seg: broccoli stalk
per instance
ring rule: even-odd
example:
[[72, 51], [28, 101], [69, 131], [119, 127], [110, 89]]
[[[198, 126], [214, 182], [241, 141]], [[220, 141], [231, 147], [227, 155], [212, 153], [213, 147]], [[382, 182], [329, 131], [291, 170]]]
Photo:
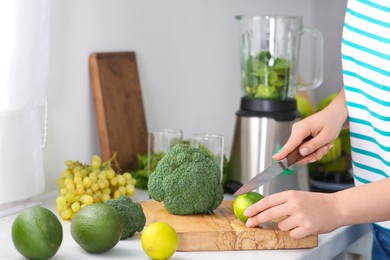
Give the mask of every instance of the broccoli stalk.
[[106, 201], [107, 204], [117, 209], [119, 213], [122, 217], [124, 222], [124, 228], [121, 236], [121, 240], [131, 237], [137, 232], [141, 232], [145, 226], [146, 218], [144, 214], [142, 206], [138, 202], [134, 202], [131, 198], [125, 195], [121, 195], [116, 199], [111, 199]]
[[217, 208], [221, 203], [223, 199], [223, 190], [220, 178], [220, 170], [218, 165], [203, 149], [193, 148], [186, 144], [178, 144], [171, 149], [159, 162], [155, 170], [150, 176], [148, 186], [149, 193], [152, 199], [159, 201], [164, 201], [164, 206], [170, 213], [178, 215], [184, 215], [206, 213]]

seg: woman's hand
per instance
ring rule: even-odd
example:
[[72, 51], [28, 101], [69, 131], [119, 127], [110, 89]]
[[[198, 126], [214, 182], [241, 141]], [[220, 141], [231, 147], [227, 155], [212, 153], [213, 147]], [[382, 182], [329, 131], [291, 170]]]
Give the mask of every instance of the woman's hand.
[[276, 218], [285, 218], [278, 225], [281, 231], [289, 231], [291, 237], [298, 239], [305, 237], [312, 234], [318, 234], [330, 232], [339, 227], [347, 225], [368, 223], [386, 221], [390, 220], [390, 196], [385, 196], [390, 186], [390, 178], [381, 180], [347, 189], [333, 193], [323, 193], [300, 191], [286, 191], [270, 195], [262, 199], [245, 210], [244, 215], [250, 217], [245, 224], [249, 227], [253, 227], [265, 222], [268, 222]]
[[253, 227], [265, 222], [271, 221], [276, 218], [285, 217], [278, 225], [279, 229], [285, 231], [289, 231], [291, 237], [298, 239], [314, 234], [325, 233], [332, 231], [340, 226], [339, 220], [340, 220], [339, 212], [335, 206], [336, 201], [332, 194], [297, 191], [286, 191], [267, 196], [258, 202], [247, 208], [243, 215], [250, 217], [245, 224], [249, 227]]
[[[344, 224], [340, 222], [342, 218], [340, 216], [342, 207], [336, 205], [338, 200], [332, 194], [304, 192], [305, 191], [286, 191], [270, 195], [251, 206], [243, 214], [250, 217], [246, 224], [249, 227], [257, 226], [261, 223], [267, 222], [277, 218], [284, 218], [279, 224], [280, 230], [289, 231], [291, 236], [298, 239], [309, 235], [329, 232]], [[290, 137], [278, 154], [274, 155], [273, 159], [278, 160], [282, 160], [298, 146], [300, 145], [300, 154], [305, 157], [298, 163], [303, 164], [321, 159], [331, 147], [332, 141], [337, 138], [341, 130], [347, 119], [347, 111], [345, 100], [344, 90], [342, 89], [334, 100], [325, 108], [319, 112], [298, 122], [293, 125]], [[312, 136], [313, 138], [301, 145], [301, 143], [307, 136]]]
[[288, 140], [278, 154], [274, 155], [273, 159], [278, 161], [286, 157], [295, 148], [300, 145], [307, 136], [312, 136], [313, 138], [300, 146], [300, 154], [305, 157], [298, 163], [303, 164], [320, 160], [332, 146], [332, 141], [337, 138], [347, 118], [347, 109], [345, 103], [345, 99], [344, 90], [342, 89], [337, 96], [326, 108], [315, 114], [293, 124], [291, 134]]

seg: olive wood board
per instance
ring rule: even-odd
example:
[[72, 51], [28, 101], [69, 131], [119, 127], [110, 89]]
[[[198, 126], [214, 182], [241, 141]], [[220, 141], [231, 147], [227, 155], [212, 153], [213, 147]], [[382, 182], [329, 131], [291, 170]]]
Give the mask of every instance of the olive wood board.
[[108, 52], [106, 53], [91, 53], [89, 60], [89, 64], [94, 101], [102, 156], [102, 160], [108, 160], [116, 151], [119, 165], [122, 171], [126, 171], [136, 168], [138, 164], [137, 158], [137, 154], [142, 154], [147, 152], [147, 128], [140, 83], [135, 52]]
[[146, 225], [159, 221], [163, 221], [171, 225], [177, 232], [179, 239], [177, 251], [212, 251], [245, 250], [284, 249], [295, 249], [312, 248], [318, 246], [318, 236], [314, 235], [306, 237], [302, 239], [295, 239], [291, 237], [288, 232], [279, 230], [277, 226], [277, 221], [265, 223], [258, 227], [252, 228], [248, 228], [234, 215], [233, 208], [234, 200], [224, 200], [220, 206], [210, 214], [203, 214], [180, 216], [182, 215], [173, 215], [166, 210], [163, 203], [154, 201], [145, 201], [141, 202], [146, 218]]

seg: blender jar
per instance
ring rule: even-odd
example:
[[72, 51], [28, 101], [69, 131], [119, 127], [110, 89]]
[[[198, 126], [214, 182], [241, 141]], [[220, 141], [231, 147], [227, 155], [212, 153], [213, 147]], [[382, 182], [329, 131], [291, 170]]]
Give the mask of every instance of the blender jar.
[[[323, 40], [321, 32], [315, 29], [308, 29], [302, 26], [302, 17], [296, 16], [267, 16], [237, 16], [236, 19], [240, 21], [241, 29], [241, 71], [242, 87], [247, 97], [258, 99], [283, 100], [294, 97], [297, 91], [318, 87], [322, 83], [323, 75]], [[315, 66], [314, 78], [312, 82], [304, 83], [298, 82], [299, 73], [298, 70], [299, 59], [300, 37], [305, 33], [311, 35], [316, 41]]]

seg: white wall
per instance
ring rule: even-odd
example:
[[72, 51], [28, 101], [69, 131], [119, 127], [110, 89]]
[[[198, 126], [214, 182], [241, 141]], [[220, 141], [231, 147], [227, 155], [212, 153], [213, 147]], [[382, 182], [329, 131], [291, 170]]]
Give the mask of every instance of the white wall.
[[333, 92], [338, 92], [343, 85], [342, 78], [341, 55], [341, 47], [342, 29], [344, 20], [345, 8], [348, 0], [329, 0], [325, 1], [321, 0], [315, 0], [313, 3], [313, 10], [314, 24], [322, 33], [324, 37], [324, 51], [325, 55], [324, 60], [324, 80], [322, 86], [314, 91], [314, 99], [317, 101]]
[[[235, 117], [241, 95], [237, 23], [234, 18], [236, 14], [279, 14], [304, 16], [304, 24], [310, 27], [315, 27], [319, 21], [322, 29], [327, 30], [328, 23], [322, 14], [332, 5], [340, 5], [338, 0], [297, 0], [291, 1], [279, 0], [117, 0], [55, 0], [52, 4], [51, 52], [48, 98], [49, 108], [47, 144], [44, 150], [44, 154], [47, 190], [56, 190], [55, 181], [65, 167], [65, 160], [70, 159], [88, 162], [93, 154], [100, 154], [100, 150], [88, 69], [88, 57], [92, 52], [115, 51], [135, 51], [137, 56], [148, 128], [163, 127], [174, 127], [183, 129], [186, 138], [192, 133], [207, 132], [222, 133], [226, 139], [226, 152], [230, 153]], [[337, 58], [336, 50], [328, 50], [327, 56]], [[328, 20], [337, 27], [340, 18]], [[335, 36], [330, 36], [329, 42], [339, 39]], [[326, 76], [334, 75], [328, 71]]]

